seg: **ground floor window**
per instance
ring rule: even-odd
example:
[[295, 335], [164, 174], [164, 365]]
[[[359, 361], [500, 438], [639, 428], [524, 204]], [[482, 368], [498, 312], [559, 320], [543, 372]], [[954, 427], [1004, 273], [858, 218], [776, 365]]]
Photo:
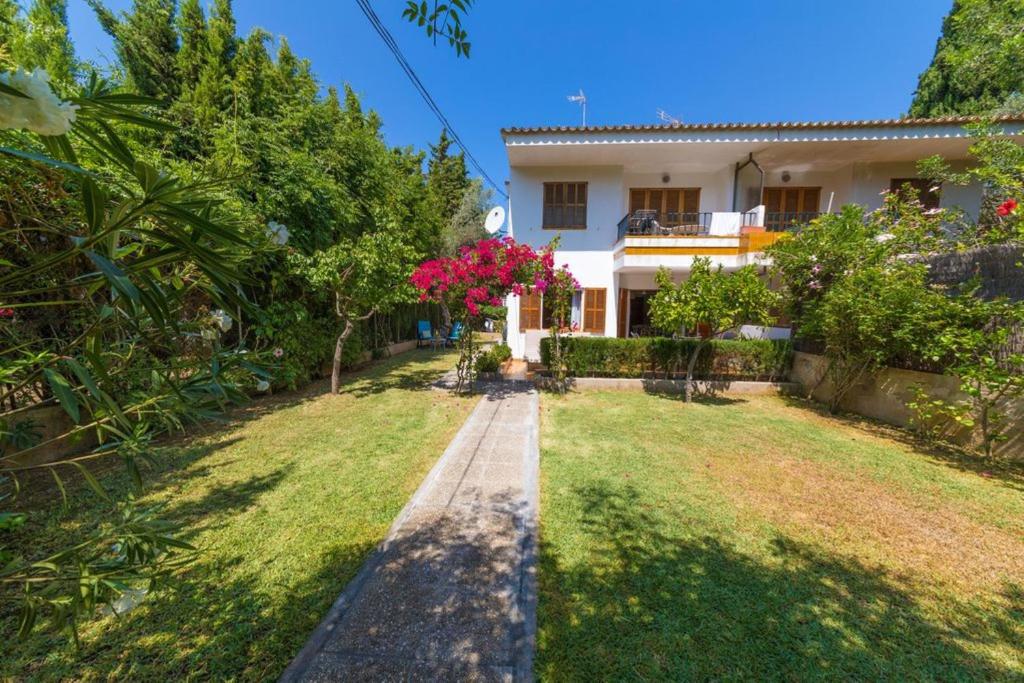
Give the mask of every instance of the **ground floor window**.
[[584, 331], [603, 334], [605, 329], [606, 301], [607, 290], [604, 288], [585, 288], [583, 300], [583, 323], [582, 327]]
[[[542, 294], [534, 292], [519, 296], [520, 317], [520, 332], [537, 329], [548, 329], [553, 323], [553, 313], [550, 307], [550, 303]], [[576, 326], [582, 326], [583, 310], [583, 293], [577, 290], [572, 297], [569, 325]]]

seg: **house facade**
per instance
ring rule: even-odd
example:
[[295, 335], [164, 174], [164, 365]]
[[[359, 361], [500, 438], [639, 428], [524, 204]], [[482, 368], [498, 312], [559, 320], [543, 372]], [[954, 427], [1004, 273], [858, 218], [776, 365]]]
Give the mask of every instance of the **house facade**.
[[[666, 266], [678, 281], [686, 277], [695, 257], [706, 256], [729, 271], [750, 264], [768, 266], [763, 249], [787, 232], [823, 213], [853, 202], [874, 210], [882, 204], [882, 191], [910, 188], [927, 207], [957, 207], [976, 215], [982, 198], [980, 187], [935, 187], [916, 176], [916, 162], [939, 154], [955, 167], [966, 165], [971, 140], [965, 125], [976, 120], [968, 116], [931, 119], [792, 123], [510, 128], [502, 130], [510, 167], [508, 231], [516, 240], [540, 248], [558, 237], [557, 265], [567, 264], [582, 288], [573, 301], [573, 322], [583, 334], [623, 337], [652, 334], [646, 301], [655, 289], [654, 272]], [[507, 337], [515, 357], [535, 360], [548, 324], [542, 294], [508, 299]], [[998, 122], [1005, 135], [1024, 137], [1024, 118], [1006, 118]], [[748, 331], [762, 336], [786, 336], [785, 328]]]

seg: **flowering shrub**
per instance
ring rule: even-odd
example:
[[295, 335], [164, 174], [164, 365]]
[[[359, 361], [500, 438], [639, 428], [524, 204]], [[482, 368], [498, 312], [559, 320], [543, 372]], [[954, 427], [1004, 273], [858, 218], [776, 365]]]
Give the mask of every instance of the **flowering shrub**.
[[538, 251], [525, 244], [516, 243], [511, 237], [500, 239], [488, 238], [462, 248], [458, 257], [433, 259], [423, 262], [414, 272], [409, 280], [419, 292], [420, 301], [433, 301], [446, 304], [463, 322], [465, 332], [460, 335], [457, 392], [463, 389], [473, 370], [473, 330], [478, 329], [483, 309], [488, 306], [499, 307], [509, 295], [519, 296], [532, 292], [544, 293], [554, 286], [572, 279], [565, 269], [556, 269], [554, 265], [554, 243]]
[[49, 76], [44, 69], [37, 68], [30, 73], [19, 69], [9, 73], [0, 73], [0, 83], [7, 88], [0, 88], [0, 129], [23, 129], [45, 136], [59, 136], [68, 133], [76, 119], [76, 112], [81, 106], [60, 100], [51, 89], [49, 82]]

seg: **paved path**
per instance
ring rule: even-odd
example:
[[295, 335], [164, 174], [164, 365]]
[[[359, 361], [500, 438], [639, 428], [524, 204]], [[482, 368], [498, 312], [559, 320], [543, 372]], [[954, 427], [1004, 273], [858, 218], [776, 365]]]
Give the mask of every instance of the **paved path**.
[[538, 444], [538, 396], [532, 388], [490, 388], [393, 525], [389, 535], [347, 587], [282, 677], [281, 681], [426, 680], [531, 681], [536, 615], [535, 555], [536, 549]]

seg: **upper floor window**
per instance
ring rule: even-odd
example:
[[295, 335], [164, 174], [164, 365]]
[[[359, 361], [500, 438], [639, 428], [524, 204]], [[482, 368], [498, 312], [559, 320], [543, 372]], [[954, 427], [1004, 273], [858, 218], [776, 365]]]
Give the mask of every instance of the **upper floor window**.
[[937, 183], [926, 179], [918, 178], [892, 178], [890, 184], [890, 192], [904, 194], [907, 190], [906, 185], [910, 186], [910, 196], [904, 196], [904, 199], [915, 200], [919, 201], [925, 209], [938, 209], [940, 204]]
[[586, 229], [587, 205], [587, 182], [555, 182], [553, 183], [544, 183], [543, 214], [543, 221], [542, 228], [547, 229]]

